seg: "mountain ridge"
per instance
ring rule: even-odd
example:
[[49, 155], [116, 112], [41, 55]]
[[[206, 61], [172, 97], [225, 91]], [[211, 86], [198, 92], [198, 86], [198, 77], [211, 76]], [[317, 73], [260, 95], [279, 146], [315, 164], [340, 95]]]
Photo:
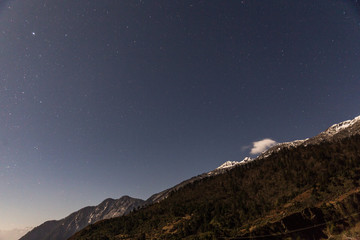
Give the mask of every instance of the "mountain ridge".
[[[269, 157], [271, 155], [284, 149], [289, 149], [296, 148], [300, 146], [306, 146], [310, 144], [318, 144], [322, 142], [327, 141], [332, 138], [339, 140], [347, 136], [360, 133], [360, 115], [352, 120], [348, 120], [331, 126], [328, 129], [313, 137], [302, 140], [297, 140], [290, 142], [280, 143], [263, 152], [257, 157], [253, 159], [247, 157], [240, 161], [228, 161], [212, 171], [205, 173], [199, 175], [186, 180], [178, 184], [173, 187], [152, 195], [145, 201], [143, 200], [137, 207], [142, 207], [161, 202], [174, 192], [178, 191], [182, 188], [186, 186], [202, 180], [206, 178], [213, 177], [217, 175], [222, 174], [234, 168]], [[92, 224], [97, 221], [120, 216], [129, 212], [136, 207], [133, 208], [123, 214], [119, 214], [115, 211], [111, 211], [104, 215], [102, 215], [102, 218], [98, 217], [93, 218], [94, 214], [90, 214], [87, 224], [83, 224], [80, 226], [74, 219], [75, 227], [68, 227], [72, 232], [77, 231], [89, 224]], [[108, 206], [115, 199], [106, 199], [97, 207], [106, 209]], [[57, 222], [50, 221], [50, 223], [46, 222], [47, 224], [54, 223], [58, 228]], [[31, 240], [26, 238], [20, 240]], [[73, 216], [74, 213], [69, 215], [69, 216]], [[345, 130], [346, 134], [342, 134]], [[47, 240], [51, 238], [43, 238]], [[86, 207], [80, 210], [89, 208]]]
[[[287, 237], [305, 239], [318, 239], [322, 236], [329, 236], [338, 234], [356, 224], [357, 218], [348, 218], [347, 213], [360, 210], [360, 194], [357, 194], [360, 183], [360, 122], [358, 116], [352, 121], [333, 125], [329, 128], [337, 131], [325, 131], [311, 138], [275, 146], [246, 164], [229, 163], [224, 166], [235, 166], [222, 174], [201, 178], [173, 192], [161, 202], [141, 209], [125, 217], [102, 221], [88, 227], [74, 235], [70, 240], [93, 239], [95, 235], [107, 239], [225, 239], [249, 238], [260, 235], [279, 236], [270, 239], [280, 239]], [[311, 225], [322, 224], [314, 235]], [[301, 227], [310, 230], [297, 232], [297, 223]]]

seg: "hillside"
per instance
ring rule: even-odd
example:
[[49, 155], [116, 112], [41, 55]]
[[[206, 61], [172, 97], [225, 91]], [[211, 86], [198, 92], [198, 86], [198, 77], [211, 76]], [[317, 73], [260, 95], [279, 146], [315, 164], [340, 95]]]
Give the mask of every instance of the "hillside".
[[245, 164], [239, 165], [232, 169], [221, 174], [200, 179], [173, 192], [164, 200], [123, 217], [101, 221], [84, 229], [69, 239], [82, 239], [246, 239], [256, 236], [268, 239], [298, 238], [303, 239], [320, 239], [355, 234], [359, 231], [360, 189], [360, 123], [359, 117], [344, 127], [342, 123], [332, 126], [326, 131], [312, 138], [292, 144], [271, 149], [256, 159]]

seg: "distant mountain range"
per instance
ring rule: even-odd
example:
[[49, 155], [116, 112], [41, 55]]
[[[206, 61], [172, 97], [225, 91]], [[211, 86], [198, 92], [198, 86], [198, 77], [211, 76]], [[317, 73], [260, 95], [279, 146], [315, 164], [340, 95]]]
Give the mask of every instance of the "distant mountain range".
[[[323, 209], [312, 209], [320, 204], [327, 204], [331, 202], [342, 204], [335, 199], [329, 200], [341, 194], [357, 193], [356, 187], [360, 178], [355, 170], [360, 168], [360, 116], [353, 119], [336, 124], [313, 138], [278, 144], [264, 152], [254, 159], [246, 158], [242, 161], [228, 161], [213, 171], [196, 176], [160, 193], [155, 194], [145, 201], [125, 196], [117, 200], [108, 199], [95, 207], [87, 207], [80, 210], [59, 221], [49, 221], [34, 229], [19, 240], [43, 240], [47, 239], [58, 240], [66, 239], [79, 230], [84, 229], [70, 239], [98, 239], [102, 236], [106, 239], [140, 239], [176, 239], [188, 237], [187, 239], [205, 239], [240, 236], [245, 237], [255, 234], [274, 236], [280, 232], [289, 232], [288, 235], [278, 235], [289, 237], [291, 230], [286, 225], [284, 230], [274, 223], [299, 215], [314, 214], [317, 210], [324, 219]], [[317, 223], [301, 217], [299, 226]], [[126, 218], [116, 218], [112, 220], [103, 220], [128, 214], [139, 207], [143, 208], [132, 213]], [[324, 234], [321, 228], [321, 232], [304, 238], [310, 237], [316, 239]], [[96, 222], [97, 229], [85, 227]], [[335, 178], [336, 185], [328, 182]], [[225, 213], [235, 206], [232, 213]], [[108, 224], [118, 226], [116, 230]], [[310, 190], [311, 201], [307, 198]], [[339, 178], [345, 174], [352, 175]], [[263, 214], [271, 214], [271, 218]], [[131, 220], [131, 228], [127, 222]], [[268, 230], [272, 226], [273, 230]]]
[[138, 199], [133, 198], [126, 196], [124, 196], [119, 199], [115, 200], [110, 198], [105, 200], [97, 206], [87, 207], [83, 208], [78, 211], [71, 214], [64, 219], [58, 220], [48, 221], [35, 228], [19, 239], [22, 240], [64, 240], [68, 238], [76, 232], [82, 229], [88, 225], [96, 222], [100, 220], [121, 216], [128, 213], [135, 208], [137, 208], [143, 205], [145, 201]]

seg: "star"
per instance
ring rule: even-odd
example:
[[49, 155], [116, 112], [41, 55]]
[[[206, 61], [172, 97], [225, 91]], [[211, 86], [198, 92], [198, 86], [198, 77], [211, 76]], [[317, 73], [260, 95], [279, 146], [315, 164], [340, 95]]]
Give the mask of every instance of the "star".
[[36, 33], [34, 32], [31, 33], [33, 34], [31, 35], [36, 36]]

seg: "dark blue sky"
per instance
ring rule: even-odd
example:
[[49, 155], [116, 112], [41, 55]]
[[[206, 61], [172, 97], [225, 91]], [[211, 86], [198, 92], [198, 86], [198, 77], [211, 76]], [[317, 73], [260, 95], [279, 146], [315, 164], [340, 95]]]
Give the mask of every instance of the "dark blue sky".
[[240, 160], [249, 155], [253, 142], [268, 138], [280, 142], [311, 137], [333, 124], [360, 115], [360, 10], [358, 1], [305, 0], [297, 1], [266, 0], [258, 1], [144, 1], [24, 0], [0, 2], [0, 209], [3, 209], [0, 229], [38, 225], [45, 220], [60, 218], [86, 205], [94, 205], [108, 197], [118, 198], [123, 195], [146, 198], [193, 176], [213, 169], [228, 160]]

